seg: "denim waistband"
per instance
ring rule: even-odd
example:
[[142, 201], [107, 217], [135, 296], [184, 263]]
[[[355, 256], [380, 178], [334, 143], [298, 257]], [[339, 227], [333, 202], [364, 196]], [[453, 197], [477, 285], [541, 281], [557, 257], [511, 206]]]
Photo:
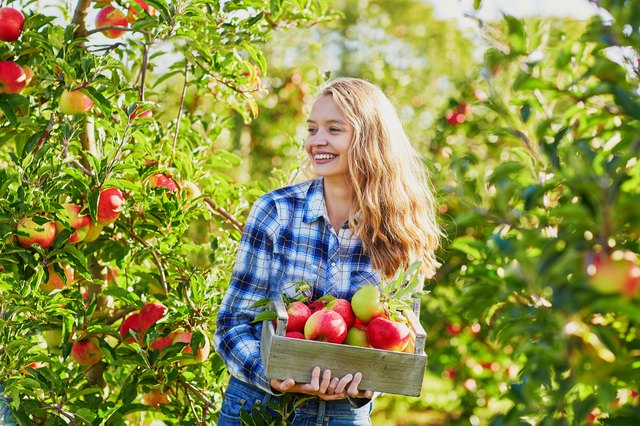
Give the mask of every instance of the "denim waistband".
[[[302, 394], [298, 394], [298, 398], [306, 400], [295, 409], [296, 412], [307, 414], [314, 414], [323, 411], [324, 415], [334, 417], [368, 415], [372, 409], [372, 404], [369, 403], [359, 408], [354, 408], [346, 398], [344, 399], [332, 401], [325, 401], [319, 398]], [[280, 397], [268, 393], [252, 385], [246, 383], [232, 376], [230, 379], [229, 386], [233, 386], [237, 389], [243, 392], [248, 396], [253, 396], [254, 400], [258, 400], [265, 404], [269, 401], [273, 401], [277, 403]]]

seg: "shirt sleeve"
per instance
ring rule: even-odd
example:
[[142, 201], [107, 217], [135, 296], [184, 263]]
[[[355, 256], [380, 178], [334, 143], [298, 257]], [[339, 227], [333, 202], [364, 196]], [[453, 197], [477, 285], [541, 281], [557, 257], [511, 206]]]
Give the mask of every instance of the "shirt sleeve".
[[272, 265], [274, 241], [277, 228], [277, 211], [274, 203], [262, 197], [256, 201], [245, 224], [229, 286], [223, 298], [217, 319], [217, 327], [214, 336], [214, 344], [217, 352], [232, 375], [269, 393], [274, 393], [265, 374], [260, 355], [260, 340], [261, 324], [252, 322], [261, 309], [251, 307], [255, 302], [267, 296]]

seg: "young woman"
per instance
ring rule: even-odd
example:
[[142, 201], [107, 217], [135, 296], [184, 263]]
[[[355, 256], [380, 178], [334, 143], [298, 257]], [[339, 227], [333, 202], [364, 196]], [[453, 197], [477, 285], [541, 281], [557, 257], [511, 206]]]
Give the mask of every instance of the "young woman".
[[249, 411], [257, 404], [265, 404], [288, 392], [313, 397], [296, 410], [292, 419], [293, 425], [370, 425], [372, 392], [358, 388], [362, 377], [359, 372], [332, 378], [331, 371], [314, 368], [310, 383], [296, 383], [292, 380], [269, 380], [265, 375], [260, 356], [261, 325], [251, 322], [259, 312], [251, 306], [259, 299], [284, 293], [295, 297], [295, 282], [304, 281], [312, 285], [313, 299], [326, 295], [349, 299], [361, 285], [393, 276], [398, 267], [407, 267], [416, 260], [421, 260], [425, 276], [433, 275], [438, 264], [434, 255], [441, 233], [436, 220], [435, 203], [421, 159], [410, 143], [391, 103], [378, 87], [363, 80], [351, 78], [338, 78], [328, 83], [321, 91], [311, 110], [305, 147], [315, 179], [267, 193], [256, 201], [246, 222], [230, 284], [220, 308], [214, 340], [216, 349], [232, 376], [223, 401], [218, 425], [239, 425], [240, 409]]

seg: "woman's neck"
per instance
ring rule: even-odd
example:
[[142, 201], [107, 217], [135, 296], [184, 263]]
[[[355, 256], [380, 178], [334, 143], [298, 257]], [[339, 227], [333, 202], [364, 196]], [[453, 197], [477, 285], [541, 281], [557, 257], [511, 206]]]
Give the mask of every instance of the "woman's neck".
[[332, 226], [337, 234], [344, 222], [348, 219], [353, 207], [353, 190], [346, 180], [341, 182], [331, 181], [324, 179], [324, 194], [327, 213]]

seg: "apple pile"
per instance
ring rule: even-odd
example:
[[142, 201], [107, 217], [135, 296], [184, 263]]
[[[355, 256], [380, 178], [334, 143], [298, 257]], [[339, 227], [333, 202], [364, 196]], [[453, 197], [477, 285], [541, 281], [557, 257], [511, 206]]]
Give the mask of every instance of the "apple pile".
[[412, 332], [405, 319], [397, 312], [393, 312], [385, 300], [379, 288], [373, 285], [365, 285], [356, 291], [351, 300], [336, 298], [324, 298], [311, 302], [293, 301], [287, 305], [288, 320], [285, 337], [373, 348], [377, 349], [401, 352], [412, 352], [414, 348], [410, 344]]

